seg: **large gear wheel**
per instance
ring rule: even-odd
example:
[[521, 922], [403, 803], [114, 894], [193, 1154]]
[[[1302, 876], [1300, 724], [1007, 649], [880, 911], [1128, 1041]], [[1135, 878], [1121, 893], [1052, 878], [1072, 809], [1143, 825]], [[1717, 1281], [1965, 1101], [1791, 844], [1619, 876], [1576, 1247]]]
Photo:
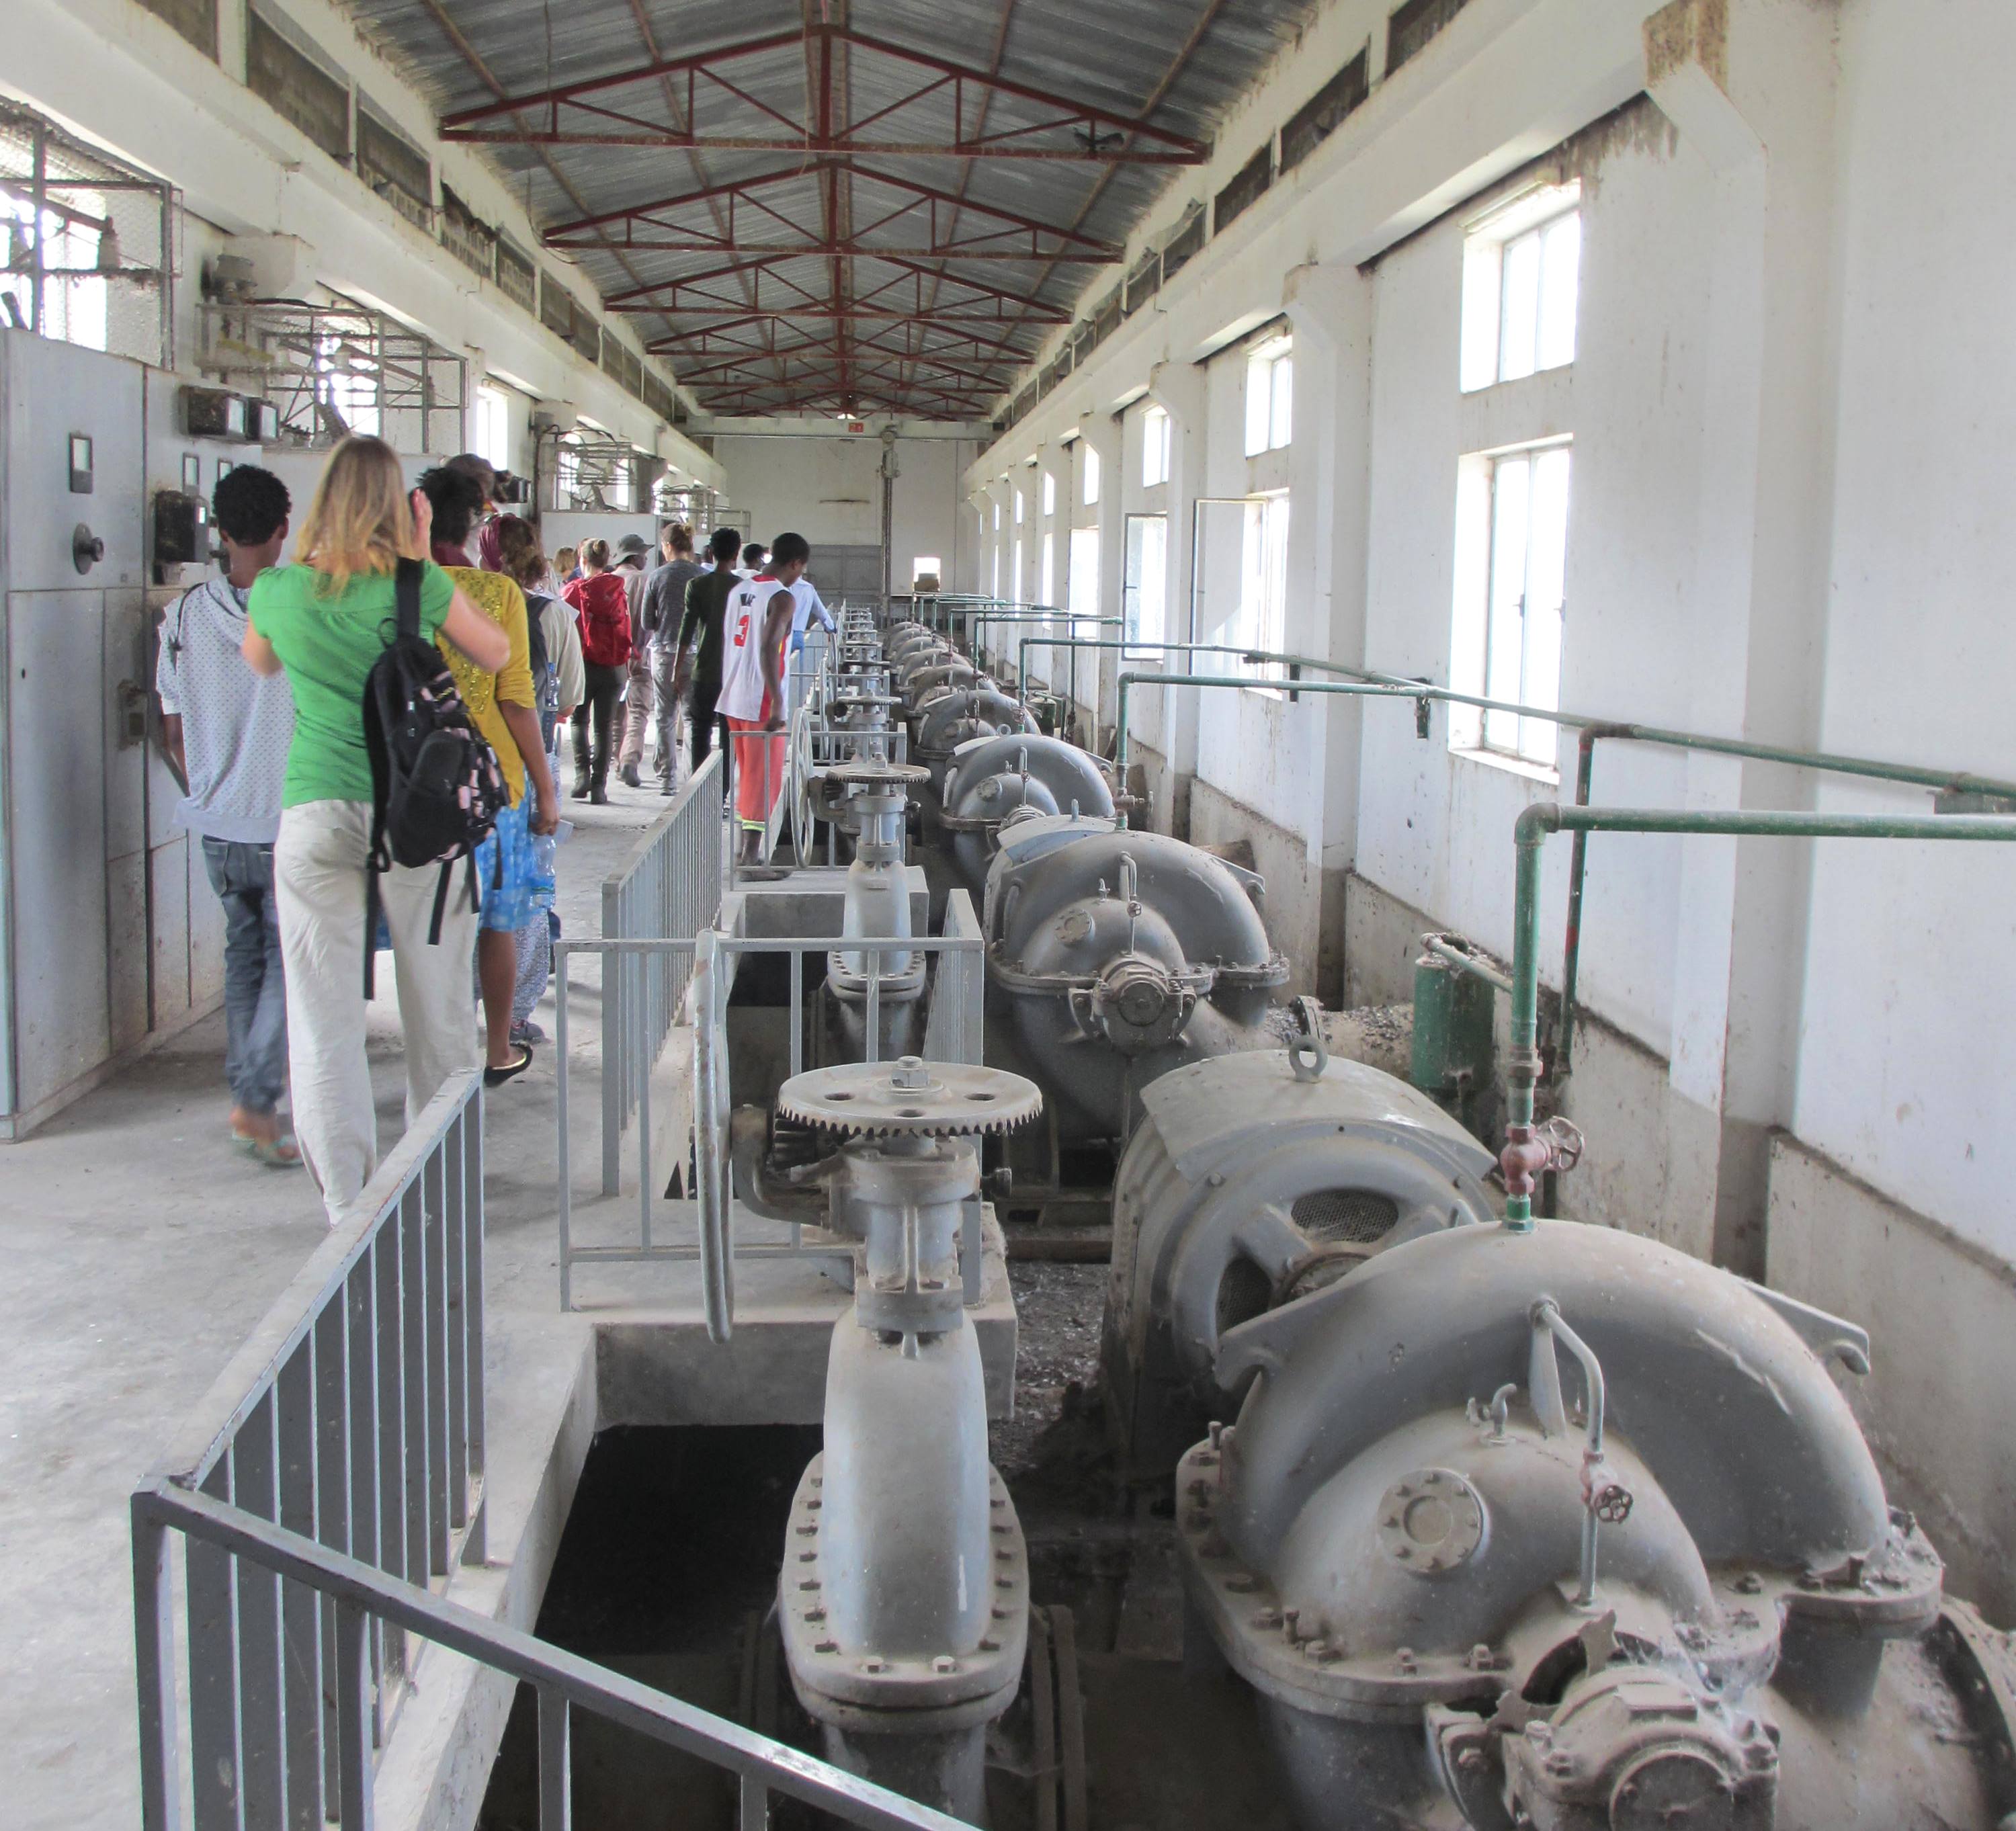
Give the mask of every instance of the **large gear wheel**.
[[921, 765], [893, 762], [873, 758], [860, 758], [814, 766], [816, 774], [848, 786], [874, 788], [910, 787], [928, 780], [931, 772]]
[[1042, 1111], [1042, 1092], [1032, 1081], [1001, 1070], [906, 1056], [894, 1062], [844, 1064], [801, 1074], [786, 1082], [777, 1096], [776, 1111], [783, 1118], [857, 1135], [949, 1136], [1004, 1132], [1035, 1117]]

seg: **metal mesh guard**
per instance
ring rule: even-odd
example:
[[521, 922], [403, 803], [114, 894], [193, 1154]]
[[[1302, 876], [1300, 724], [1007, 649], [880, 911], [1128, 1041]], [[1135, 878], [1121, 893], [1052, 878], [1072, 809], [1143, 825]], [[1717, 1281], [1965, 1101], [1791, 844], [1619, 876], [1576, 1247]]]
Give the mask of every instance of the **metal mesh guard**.
[[1297, 1199], [1291, 1208], [1292, 1220], [1313, 1244], [1376, 1244], [1399, 1221], [1399, 1205], [1389, 1198], [1369, 1191], [1333, 1189], [1312, 1192]]

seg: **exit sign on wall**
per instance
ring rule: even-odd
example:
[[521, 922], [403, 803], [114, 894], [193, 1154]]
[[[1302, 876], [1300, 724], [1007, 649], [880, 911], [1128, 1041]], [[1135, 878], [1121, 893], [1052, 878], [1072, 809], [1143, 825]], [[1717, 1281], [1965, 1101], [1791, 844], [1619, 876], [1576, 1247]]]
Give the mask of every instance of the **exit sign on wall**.
[[867, 430], [865, 422], [856, 420], [849, 422], [848, 429], [850, 433], [864, 433]]

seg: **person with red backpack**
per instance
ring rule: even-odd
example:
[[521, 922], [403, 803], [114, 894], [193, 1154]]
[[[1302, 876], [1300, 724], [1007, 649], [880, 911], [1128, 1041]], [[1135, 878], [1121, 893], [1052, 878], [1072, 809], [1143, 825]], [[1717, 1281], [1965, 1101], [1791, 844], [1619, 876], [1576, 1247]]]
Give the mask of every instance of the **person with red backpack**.
[[578, 549], [583, 575], [565, 585], [562, 595], [575, 610], [581, 636], [585, 682], [585, 698], [574, 714], [574, 798], [607, 804], [615, 714], [626, 685], [632, 637], [628, 591], [623, 577], [610, 570], [610, 545], [605, 539], [591, 538]]
[[[481, 1063], [469, 990], [479, 906], [464, 889], [468, 849], [502, 780], [489, 750], [476, 739], [434, 641], [441, 635], [477, 667], [495, 671], [509, 658], [506, 633], [474, 606], [427, 555], [432, 514], [424, 495], [407, 493], [398, 455], [382, 440], [349, 437], [333, 451], [300, 529], [297, 563], [263, 572], [251, 589], [242, 653], [257, 674], [286, 673], [295, 706], [273, 865], [285, 972], [293, 1131], [333, 1225], [347, 1219], [378, 1164], [375, 1108], [365, 1049], [372, 908], [381, 908], [395, 957], [410, 1124], [451, 1074]], [[409, 685], [400, 725], [384, 720], [395, 675]]]

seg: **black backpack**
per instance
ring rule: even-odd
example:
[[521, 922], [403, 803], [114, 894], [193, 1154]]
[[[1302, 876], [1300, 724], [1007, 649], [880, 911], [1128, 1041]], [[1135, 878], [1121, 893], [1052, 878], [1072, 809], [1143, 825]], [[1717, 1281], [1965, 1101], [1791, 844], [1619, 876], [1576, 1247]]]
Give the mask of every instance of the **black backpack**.
[[447, 664], [419, 630], [420, 562], [401, 559], [395, 576], [395, 628], [366, 679], [362, 721], [373, 776], [373, 814], [369, 854], [365, 988], [370, 995], [380, 906], [378, 876], [394, 865], [416, 868], [437, 862], [441, 868], [428, 941], [438, 944], [455, 863], [464, 860], [470, 907], [481, 907], [473, 855], [509, 802], [508, 789], [494, 751], [474, 726]]

